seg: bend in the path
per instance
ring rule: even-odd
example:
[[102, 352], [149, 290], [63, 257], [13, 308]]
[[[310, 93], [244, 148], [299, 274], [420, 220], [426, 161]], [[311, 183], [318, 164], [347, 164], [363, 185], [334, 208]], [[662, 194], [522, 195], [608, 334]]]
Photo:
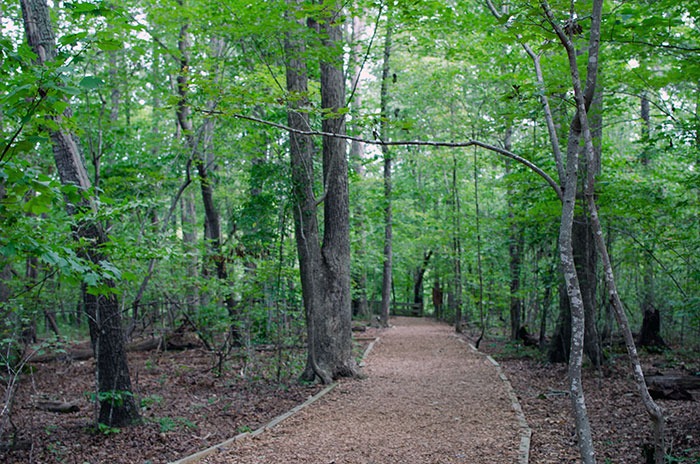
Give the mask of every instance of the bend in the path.
[[450, 327], [424, 319], [399, 318], [393, 321], [394, 327], [385, 331], [367, 360], [367, 380], [342, 382], [331, 394], [274, 428], [254, 438], [236, 442], [227, 449], [207, 457], [203, 462], [210, 463], [260, 464], [265, 463], [345, 463], [349, 464], [436, 463], [516, 463], [518, 458], [519, 425], [506, 389], [493, 365], [458, 340]]

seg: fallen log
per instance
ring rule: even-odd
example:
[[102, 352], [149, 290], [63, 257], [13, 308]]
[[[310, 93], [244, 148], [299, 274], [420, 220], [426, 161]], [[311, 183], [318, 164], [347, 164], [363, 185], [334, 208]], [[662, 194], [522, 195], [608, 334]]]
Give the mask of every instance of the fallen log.
[[51, 352], [33, 357], [29, 362], [32, 363], [48, 363], [56, 360], [69, 361], [80, 361], [87, 360], [93, 357], [93, 352], [91, 348], [76, 347], [68, 350], [63, 350]]
[[[180, 351], [205, 347], [204, 343], [196, 331], [193, 331], [187, 324], [183, 324], [175, 330], [160, 337], [152, 337], [134, 341], [128, 344], [126, 348], [127, 352], [138, 352], [156, 350], [169, 350]], [[94, 354], [89, 342], [80, 345], [76, 345], [69, 349], [52, 352], [33, 357], [29, 362], [36, 363], [48, 363], [56, 360], [63, 361], [81, 361], [91, 359]]]
[[42, 400], [37, 402], [36, 407], [37, 409], [54, 413], [59, 413], [61, 414], [77, 412], [79, 411], [79, 407], [77, 403], [71, 402], [66, 402], [46, 400]]
[[651, 375], [646, 377], [648, 384], [658, 386], [664, 388], [681, 388], [687, 390], [695, 390], [700, 389], [700, 376], [686, 375]]
[[682, 401], [695, 401], [689, 390], [696, 390], [700, 389], [700, 376], [678, 375], [651, 375], [646, 378], [649, 388], [650, 395], [655, 399], [660, 399]]

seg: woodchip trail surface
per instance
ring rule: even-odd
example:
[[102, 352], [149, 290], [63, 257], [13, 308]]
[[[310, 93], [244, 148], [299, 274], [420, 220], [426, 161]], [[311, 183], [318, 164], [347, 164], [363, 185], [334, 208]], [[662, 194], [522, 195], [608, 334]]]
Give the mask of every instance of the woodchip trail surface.
[[337, 388], [309, 407], [262, 434], [231, 443], [200, 461], [209, 464], [283, 464], [291, 463], [320, 464], [391, 464], [456, 463], [483, 464], [517, 463], [520, 442], [519, 424], [506, 387], [493, 364], [455, 337], [452, 328], [426, 319], [399, 318], [392, 320], [393, 327], [385, 331], [366, 360], [366, 380], [342, 381]]

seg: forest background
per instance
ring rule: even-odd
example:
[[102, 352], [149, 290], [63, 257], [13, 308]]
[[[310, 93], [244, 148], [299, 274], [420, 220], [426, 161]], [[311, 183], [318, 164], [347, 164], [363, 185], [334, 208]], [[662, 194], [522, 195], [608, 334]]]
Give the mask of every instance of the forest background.
[[[655, 349], [697, 350], [700, 345], [700, 158], [698, 2], [508, 2], [496, 5], [488, 1], [360, 2], [340, 6], [332, 2], [54, 2], [49, 9], [55, 46], [47, 57], [25, 37], [26, 11], [38, 2], [2, 3], [0, 61], [0, 305], [3, 364], [8, 379], [15, 378], [38, 346], [50, 350], [66, 340], [95, 336], [95, 330], [115, 321], [123, 339], [172, 333], [186, 321], [224, 365], [231, 353], [264, 343], [291, 350], [310, 338], [299, 276], [299, 231], [303, 229], [294, 159], [294, 113], [305, 116], [295, 135], [310, 140], [312, 206], [327, 206], [333, 199], [333, 167], [325, 157], [327, 134], [347, 131], [347, 208], [352, 315], [385, 323], [390, 305], [396, 313], [427, 314], [482, 333], [536, 343], [554, 363], [570, 360], [572, 325], [569, 296], [561, 267], [562, 191], [566, 192], [566, 163], [555, 147], [572, 141], [581, 155], [571, 239], [587, 322], [585, 351], [591, 364], [602, 365], [621, 336], [586, 200], [594, 195], [619, 296], [639, 344]], [[591, 38], [597, 4], [601, 4], [595, 92], [587, 107], [590, 140], [574, 138], [569, 130], [579, 108], [561, 28], [574, 46], [584, 79], [591, 76]], [[56, 150], [58, 133], [75, 142], [85, 175], [79, 182], [66, 181]], [[342, 61], [343, 102], [326, 105], [327, 64]], [[313, 357], [288, 357], [284, 369], [316, 377]], [[332, 213], [317, 210], [321, 241], [331, 243]], [[98, 401], [115, 405], [115, 395], [129, 388], [97, 385]], [[291, 87], [295, 60], [303, 63], [309, 84], [303, 89]], [[594, 193], [585, 189], [588, 172], [596, 176]], [[98, 422], [114, 421], [109, 411]], [[124, 381], [119, 371], [109, 382]], [[110, 317], [95, 310], [108, 307]]]

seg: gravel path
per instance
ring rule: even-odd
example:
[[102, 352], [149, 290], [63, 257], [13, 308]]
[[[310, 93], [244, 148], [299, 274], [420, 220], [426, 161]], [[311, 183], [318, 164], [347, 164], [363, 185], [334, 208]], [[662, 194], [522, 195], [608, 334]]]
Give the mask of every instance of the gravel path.
[[210, 464], [280, 464], [295, 463], [328, 464], [458, 463], [483, 464], [517, 463], [520, 440], [518, 421], [506, 388], [493, 365], [454, 336], [452, 328], [424, 319], [398, 318], [391, 321], [395, 325], [384, 332], [366, 361], [367, 379], [359, 381], [343, 381], [337, 388], [314, 404], [257, 437], [240, 440], [205, 458], [202, 462]]

